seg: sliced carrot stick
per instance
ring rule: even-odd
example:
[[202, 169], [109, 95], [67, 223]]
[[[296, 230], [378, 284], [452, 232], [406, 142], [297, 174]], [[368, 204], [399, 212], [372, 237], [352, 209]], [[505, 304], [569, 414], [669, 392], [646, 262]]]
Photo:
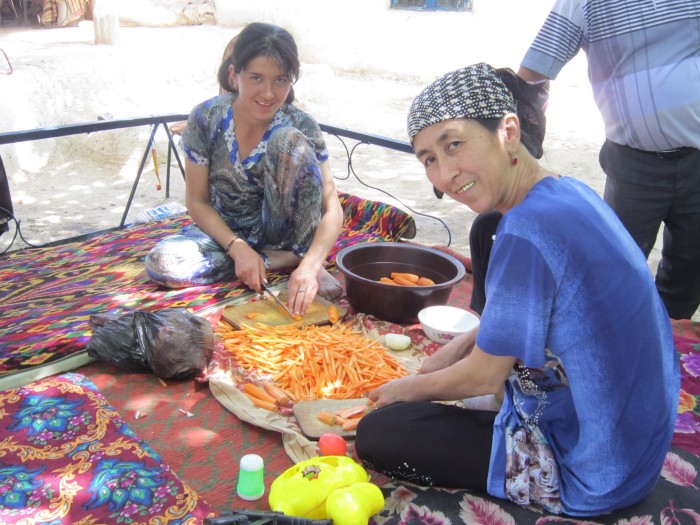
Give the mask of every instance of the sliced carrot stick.
[[329, 321], [333, 324], [337, 323], [339, 319], [339, 313], [338, 309], [335, 305], [331, 305], [328, 307], [328, 311]]
[[410, 273], [392, 272], [390, 275], [391, 278], [396, 281], [397, 277], [401, 279], [402, 279], [415, 283], [419, 280], [419, 276], [415, 274]]
[[433, 280], [425, 277], [420, 277], [416, 283], [417, 285], [422, 286], [432, 286], [436, 284]]
[[290, 400], [288, 394], [276, 386], [270, 381], [263, 381], [262, 384], [264, 389], [268, 394], [274, 398], [276, 403], [280, 405], [286, 405]]
[[270, 395], [263, 389], [251, 383], [245, 383], [242, 387], [244, 392], [250, 396], [255, 397], [261, 400], [265, 401], [269, 403], [275, 404], [275, 398]]
[[386, 277], [381, 277], [379, 282], [386, 284], [398, 285], [397, 284], [393, 279]]
[[253, 319], [259, 315], [257, 312], [250, 312], [245, 314], [245, 318], [249, 319]]
[[[257, 323], [253, 325], [247, 325], [240, 330], [220, 331], [219, 335], [224, 341], [224, 348], [236, 364], [248, 373], [269, 375], [272, 383], [295, 401], [325, 398], [332, 399], [352, 399], [362, 397], [372, 389], [392, 379], [404, 376], [406, 372], [378, 341], [371, 340], [349, 326], [341, 323], [331, 325], [302, 327], [297, 325], [268, 326]], [[261, 385], [256, 388], [269, 394]], [[259, 399], [259, 392], [251, 391]]]
[[348, 419], [355, 418], [364, 414], [366, 410], [366, 405], [360, 405], [356, 406], [343, 409], [338, 410], [334, 413], [338, 416], [344, 419]]
[[319, 420], [326, 424], [331, 426], [335, 425], [338, 419], [336, 415], [326, 412], [319, 412], [316, 416]]
[[346, 420], [341, 427], [343, 431], [352, 431], [356, 430], [357, 427], [361, 418], [357, 417], [359, 418], [354, 418]]

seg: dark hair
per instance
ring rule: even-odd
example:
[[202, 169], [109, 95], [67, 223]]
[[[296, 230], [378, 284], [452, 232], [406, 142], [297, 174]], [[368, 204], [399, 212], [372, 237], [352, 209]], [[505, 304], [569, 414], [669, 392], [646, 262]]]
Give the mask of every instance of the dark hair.
[[496, 69], [497, 74], [511, 92], [516, 103], [517, 113], [520, 122], [521, 132], [521, 142], [530, 153], [537, 159], [541, 158], [543, 154], [543, 145], [546, 129], [545, 111], [549, 95], [549, 82], [537, 83], [529, 83], [519, 77], [512, 69], [506, 68]]
[[217, 78], [219, 81], [219, 93], [230, 92], [232, 91], [228, 89], [229, 83], [228, 66], [229, 62], [228, 61], [232, 55], [235, 44], [238, 38], [238, 35], [235, 35], [229, 42], [224, 50], [221, 61], [220, 70], [226, 63], [226, 73], [222, 79], [220, 73], [217, 74]]
[[[541, 158], [543, 154], [543, 142], [546, 130], [546, 120], [544, 112], [547, 103], [549, 86], [548, 82], [540, 84], [529, 83], [523, 80], [508, 68], [496, 69], [497, 74], [511, 92], [516, 103], [517, 115], [520, 121], [521, 133], [521, 142], [530, 153], [537, 159]], [[473, 120], [492, 133], [497, 131], [503, 119], [496, 118], [484, 119], [474, 118]]]
[[[246, 26], [236, 38], [232, 53], [229, 57], [224, 56], [217, 75], [221, 88], [230, 92], [236, 92], [230, 84], [229, 79], [229, 66], [233, 65], [237, 74], [244, 70], [250, 61], [260, 56], [267, 57], [275, 61], [294, 84], [300, 75], [300, 64], [297, 47], [293, 37], [287, 30], [271, 24], [255, 22]], [[285, 102], [290, 104], [294, 99], [294, 92], [292, 86]]]

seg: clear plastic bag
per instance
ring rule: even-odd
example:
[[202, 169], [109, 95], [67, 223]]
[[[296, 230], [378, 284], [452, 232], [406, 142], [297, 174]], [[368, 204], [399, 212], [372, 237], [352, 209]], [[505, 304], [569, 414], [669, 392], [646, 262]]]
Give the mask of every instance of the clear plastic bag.
[[94, 331], [87, 348], [89, 356], [99, 360], [110, 362], [121, 367], [142, 372], [151, 372], [164, 379], [187, 379], [199, 375], [205, 371], [212, 356], [214, 345], [214, 337], [212, 327], [207, 320], [190, 313], [182, 308], [171, 308], [153, 312], [137, 311], [124, 314], [120, 316], [100, 315], [92, 315], [89, 322]]

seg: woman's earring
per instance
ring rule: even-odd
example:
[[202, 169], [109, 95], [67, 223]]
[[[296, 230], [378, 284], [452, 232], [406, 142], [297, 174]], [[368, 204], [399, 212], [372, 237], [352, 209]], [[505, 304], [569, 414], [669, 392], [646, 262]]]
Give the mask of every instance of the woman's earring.
[[517, 165], [519, 158], [516, 152], [512, 152], [510, 155], [511, 158], [510, 159], [511, 165], [513, 166]]

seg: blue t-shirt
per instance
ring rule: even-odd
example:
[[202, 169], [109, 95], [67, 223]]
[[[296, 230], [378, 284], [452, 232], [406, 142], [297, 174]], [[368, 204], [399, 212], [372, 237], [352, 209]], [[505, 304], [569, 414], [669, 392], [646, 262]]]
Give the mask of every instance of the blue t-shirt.
[[644, 256], [612, 211], [593, 190], [573, 178], [548, 178], [536, 184], [523, 201], [505, 214], [496, 233], [486, 281], [487, 299], [476, 344], [491, 355], [517, 357], [517, 365], [506, 386], [506, 398], [495, 424], [488, 488], [492, 495], [576, 515], [595, 515], [637, 503], [654, 488], [672, 437], [679, 394], [680, 377], [670, 321], [657, 292]]

